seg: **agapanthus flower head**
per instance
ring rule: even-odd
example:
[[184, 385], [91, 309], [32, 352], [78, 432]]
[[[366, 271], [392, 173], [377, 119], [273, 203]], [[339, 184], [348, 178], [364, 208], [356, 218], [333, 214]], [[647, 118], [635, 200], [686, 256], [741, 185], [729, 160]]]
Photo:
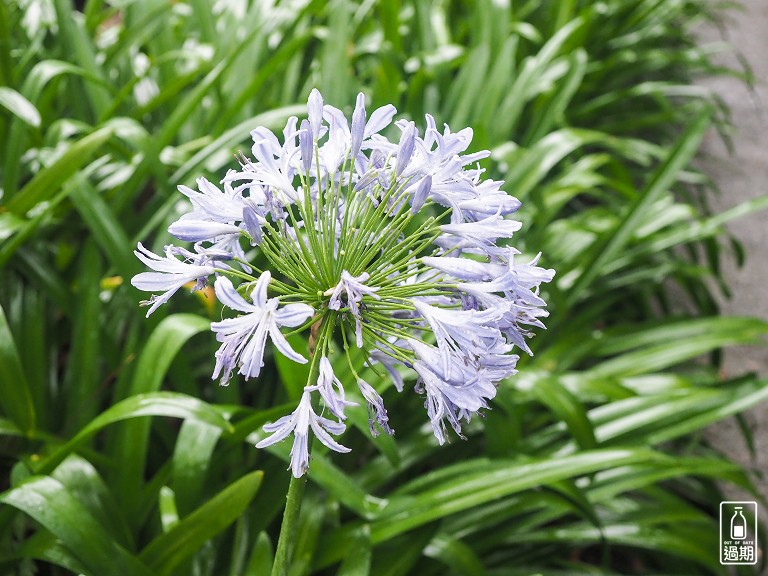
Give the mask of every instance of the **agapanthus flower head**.
[[[436, 438], [442, 444], [446, 439], [446, 423], [461, 437], [462, 423], [489, 406], [499, 382], [517, 372], [515, 348], [532, 353], [525, 339], [547, 314], [538, 287], [553, 278], [555, 272], [538, 266], [539, 255], [527, 262], [507, 243], [523, 225], [510, 217], [521, 203], [501, 190], [502, 182], [485, 180], [477, 163], [487, 152], [466, 153], [472, 138], [472, 129], [438, 131], [435, 120], [427, 114], [423, 136], [413, 121], [400, 120], [391, 125], [396, 109], [388, 105], [367, 114], [362, 93], [358, 96], [350, 124], [343, 112], [325, 103], [318, 90], [311, 91], [306, 120], [289, 118], [281, 139], [262, 126], [252, 131], [252, 160], [240, 154], [240, 169], [228, 171], [219, 187], [201, 178], [197, 192], [181, 185], [180, 190], [192, 203], [192, 211], [170, 225], [169, 232], [181, 240], [195, 243], [193, 251], [167, 246], [165, 259], [139, 246], [137, 256], [155, 271], [137, 275], [132, 282], [139, 289], [164, 293], [149, 300], [151, 313], [188, 281], [198, 288], [212, 279], [216, 296], [230, 315], [210, 325], [220, 343], [213, 378], [227, 384], [235, 371], [246, 378], [259, 376], [269, 340], [288, 360], [310, 364], [310, 375], [296, 411], [263, 428], [272, 435], [258, 443], [260, 448], [293, 436], [291, 471], [298, 477], [309, 467], [308, 431], [338, 453], [349, 451], [331, 437], [345, 431], [346, 410], [359, 404], [348, 399], [343, 383], [333, 370], [334, 359], [346, 361], [368, 411], [371, 434], [394, 433], [382, 397], [359, 372], [388, 373], [398, 391], [403, 391], [409, 370], [416, 374], [414, 390], [424, 396], [424, 404]], [[286, 332], [308, 334], [306, 350], [298, 350], [284, 337]], [[390, 125], [391, 140], [379, 133]], [[365, 357], [364, 366], [352, 358]]]

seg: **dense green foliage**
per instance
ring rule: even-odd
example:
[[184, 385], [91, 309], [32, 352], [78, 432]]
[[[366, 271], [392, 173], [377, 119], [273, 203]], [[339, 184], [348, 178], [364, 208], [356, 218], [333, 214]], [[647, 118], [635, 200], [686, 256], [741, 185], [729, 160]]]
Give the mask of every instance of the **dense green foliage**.
[[393, 102], [402, 115], [420, 120], [425, 111], [456, 129], [474, 127], [474, 150], [490, 147], [494, 160], [486, 165], [524, 205], [518, 247], [544, 252], [542, 264], [559, 272], [545, 293], [552, 314], [517, 376], [501, 386], [492, 411], [467, 429], [468, 440], [440, 448], [428, 431], [421, 399], [409, 391], [400, 395], [371, 373], [388, 406], [396, 437], [369, 438], [365, 409], [351, 410], [354, 429], [343, 438], [353, 455], [331, 459], [315, 446], [291, 574], [366, 575], [621, 573], [725, 574], [717, 561], [719, 481], [751, 489], [746, 472], [709, 449], [699, 431], [768, 397], [768, 382], [748, 375], [725, 381], [718, 374], [719, 349], [761, 339], [768, 326], [758, 319], [719, 317], [715, 292], [728, 290], [719, 268], [725, 222], [765, 204], [764, 200], [711, 216], [706, 212], [707, 179], [690, 167], [702, 137], [725, 111], [690, 79], [701, 74], [725, 74], [693, 40], [692, 27], [710, 15], [702, 0], [512, 1], [298, 1], [285, 3], [237, 1], [89, 0], [81, 14], [66, 0], [0, 2], [0, 425], [3, 478], [0, 512], [0, 572], [28, 574], [259, 576], [268, 573], [289, 479], [286, 444], [264, 453], [253, 448], [262, 424], [289, 410], [305, 382], [299, 368], [272, 357], [262, 378], [221, 388], [210, 380], [215, 342], [208, 323], [219, 316], [213, 297], [180, 296], [146, 320], [128, 279], [142, 268], [130, 252], [139, 239], [163, 246], [180, 197], [174, 187], [205, 174], [216, 182], [257, 125], [280, 129], [289, 115], [300, 114], [311, 86], [320, 88], [328, 102], [348, 110], [361, 88], [374, 106]]

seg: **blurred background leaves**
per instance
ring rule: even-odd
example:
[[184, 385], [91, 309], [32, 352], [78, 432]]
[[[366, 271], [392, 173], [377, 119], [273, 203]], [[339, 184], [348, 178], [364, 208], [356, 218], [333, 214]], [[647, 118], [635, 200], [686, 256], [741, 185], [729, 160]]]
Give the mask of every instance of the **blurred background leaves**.
[[0, 572], [18, 574], [255, 576], [268, 572], [288, 482], [288, 445], [256, 451], [261, 425], [287, 412], [303, 368], [269, 358], [262, 378], [221, 388], [210, 380], [215, 346], [208, 323], [220, 316], [214, 298], [205, 292], [175, 299], [146, 321], [128, 279], [141, 268], [131, 253], [138, 239], [157, 249], [170, 240], [165, 228], [181, 209], [175, 187], [203, 175], [217, 181], [259, 124], [279, 131], [289, 116], [302, 114], [309, 89], [319, 87], [328, 102], [349, 111], [361, 89], [373, 107], [389, 103], [419, 124], [426, 112], [455, 129], [474, 128], [473, 150], [490, 148], [494, 156], [484, 166], [524, 203], [519, 248], [543, 251], [542, 263], [559, 271], [546, 293], [551, 313], [546, 330], [531, 341], [536, 357], [521, 359], [519, 375], [500, 386], [492, 412], [467, 428], [468, 441], [439, 448], [427, 428], [422, 401], [411, 392], [398, 395], [373, 372], [363, 376], [385, 394], [396, 437], [369, 438], [364, 408], [354, 415], [345, 440], [354, 456], [336, 459], [315, 447], [291, 574], [377, 575], [587, 573], [726, 574], [718, 562], [718, 508], [724, 484], [754, 490], [747, 473], [705, 444], [700, 430], [766, 399], [768, 382], [749, 374], [726, 380], [717, 372], [723, 347], [763, 341], [768, 324], [758, 319], [719, 317], [717, 299], [729, 291], [720, 263], [725, 249], [744, 256], [722, 227], [727, 221], [768, 205], [766, 197], [715, 215], [707, 210], [713, 183], [691, 165], [703, 137], [715, 127], [726, 137], [728, 110], [714, 95], [691, 82], [702, 75], [750, 76], [713, 64], [711, 47], [697, 46], [692, 29], [731, 8], [702, 0], [505, 1], [371, 0], [367, 1], [127, 0], [115, 1], [13, 0], [0, 4], [0, 444], [5, 481], [0, 496]]

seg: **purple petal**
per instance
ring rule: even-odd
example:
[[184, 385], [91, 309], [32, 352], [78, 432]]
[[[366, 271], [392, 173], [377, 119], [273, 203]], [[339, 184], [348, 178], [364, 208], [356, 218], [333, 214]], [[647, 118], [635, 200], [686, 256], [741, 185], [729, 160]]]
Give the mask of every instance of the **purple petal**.
[[351, 150], [351, 155], [354, 159], [360, 151], [361, 145], [365, 135], [365, 123], [366, 119], [365, 100], [365, 95], [361, 92], [357, 97], [355, 109], [352, 116], [351, 135], [351, 142], [350, 146]]
[[278, 324], [281, 326], [295, 327], [300, 325], [314, 315], [315, 311], [311, 306], [301, 303], [296, 303], [292, 304], [289, 304], [275, 311], [274, 316]]
[[229, 308], [243, 312], [250, 313], [259, 310], [253, 304], [249, 303], [237, 292], [232, 283], [226, 276], [219, 276], [214, 283], [214, 288], [217, 298], [221, 303]]
[[412, 199], [411, 213], [415, 213], [419, 211], [424, 204], [431, 190], [432, 184], [432, 176], [429, 175], [422, 179]]
[[308, 99], [308, 118], [312, 131], [313, 140], [319, 138], [323, 115], [323, 97], [317, 89], [313, 89]]
[[313, 145], [313, 138], [311, 126], [307, 120], [302, 120], [300, 133], [299, 137], [302, 162], [302, 166], [305, 174], [309, 175], [313, 159], [314, 146]]
[[363, 138], [367, 138], [379, 132], [391, 123], [392, 119], [397, 111], [393, 105], [388, 104], [375, 110], [371, 115], [366, 125]]
[[180, 240], [191, 242], [198, 242], [212, 239], [218, 236], [230, 234], [241, 234], [240, 228], [234, 225], [200, 220], [182, 219], [171, 224], [167, 231]]
[[307, 359], [300, 354], [294, 351], [284, 336], [277, 327], [276, 324], [270, 328], [269, 333], [272, 341], [276, 348], [285, 356], [291, 360], [300, 364], [304, 364], [307, 363]]
[[416, 133], [414, 122], [408, 122], [405, 127], [401, 135], [398, 148], [395, 174], [399, 176], [403, 171], [410, 161], [413, 152]]

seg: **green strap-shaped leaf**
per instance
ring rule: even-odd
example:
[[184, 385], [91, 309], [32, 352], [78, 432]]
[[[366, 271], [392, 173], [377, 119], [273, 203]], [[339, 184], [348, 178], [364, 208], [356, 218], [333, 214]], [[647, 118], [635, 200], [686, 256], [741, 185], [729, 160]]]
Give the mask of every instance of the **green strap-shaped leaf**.
[[141, 552], [140, 557], [153, 571], [154, 576], [161, 576], [170, 573], [174, 567], [197, 552], [203, 544], [225, 529], [245, 511], [259, 488], [264, 473], [257, 471], [246, 475], [228, 486], [209, 501], [172, 527], [168, 532], [157, 537]]
[[81, 247], [80, 262], [78, 266], [78, 290], [74, 308], [74, 322], [71, 352], [68, 357], [64, 379], [64, 403], [67, 410], [67, 432], [72, 433], [88, 423], [99, 411], [104, 399], [100, 387], [101, 374], [99, 364], [93, 360], [100, 357], [103, 336], [101, 330], [103, 319], [104, 306], [100, 296], [101, 288], [100, 283], [103, 273], [102, 259], [94, 242], [89, 238]]
[[222, 432], [222, 428], [194, 420], [185, 420], [179, 431], [172, 461], [173, 477], [172, 486], [176, 495], [176, 502], [179, 509], [182, 514], [189, 512], [199, 500], [210, 461], [215, 447]]
[[440, 561], [452, 571], [454, 571], [465, 576], [487, 576], [484, 565], [472, 547], [471, 547], [460, 540], [446, 534], [438, 534], [429, 544], [424, 551], [425, 555]]
[[163, 530], [167, 534], [179, 521], [179, 515], [176, 503], [175, 493], [171, 488], [164, 486], [159, 490], [158, 505], [160, 515], [160, 519]]
[[266, 532], [261, 531], [258, 536], [252, 550], [251, 555], [244, 571], [243, 576], [261, 576], [270, 572], [273, 562], [274, 555], [269, 537]]
[[75, 185], [70, 193], [75, 206], [91, 232], [96, 241], [117, 271], [127, 281], [139, 267], [139, 262], [131, 252], [129, 240], [122, 226], [117, 220], [111, 209], [92, 184], [81, 174], [76, 174], [73, 178]]
[[36, 419], [34, 406], [32, 397], [12, 334], [2, 307], [0, 307], [0, 405], [6, 417], [12, 421], [21, 432], [29, 434], [34, 430]]
[[150, 336], [139, 358], [130, 389], [130, 395], [152, 392], [159, 390], [172, 361], [183, 345], [194, 335], [210, 329], [210, 321], [200, 316], [189, 314], [174, 314], [163, 319], [154, 330]]
[[34, 178], [19, 191], [7, 204], [8, 209], [22, 216], [40, 202], [51, 199], [68, 179], [90, 160], [92, 154], [101, 148], [113, 134], [112, 128], [101, 128], [84, 137], [73, 144], [54, 162], [36, 174]]
[[20, 93], [13, 89], [5, 86], [0, 86], [0, 105], [14, 115], [29, 125], [35, 128], [40, 128], [41, 120], [40, 114], [36, 107]]
[[134, 548], [133, 538], [123, 518], [119, 513], [114, 497], [93, 465], [88, 461], [78, 456], [71, 455], [53, 472], [52, 477], [62, 483], [70, 493], [100, 524], [108, 535], [120, 545], [130, 550]]
[[[19, 546], [18, 553], [18, 558], [26, 558], [34, 560], [42, 560], [64, 568], [75, 574], [87, 574], [88, 570], [77, 557], [76, 557], [51, 533], [44, 529], [40, 529], [33, 535], [27, 539]], [[10, 565], [7, 573], [2, 571], [7, 567], [0, 562], [0, 573], [16, 574], [10, 570]]]
[[369, 526], [363, 525], [357, 530], [357, 534], [354, 538], [350, 551], [345, 557], [337, 573], [337, 576], [368, 576], [370, 573], [372, 550], [370, 539], [370, 531]]
[[18, 487], [0, 495], [0, 502], [19, 509], [41, 524], [58, 538], [88, 570], [88, 576], [152, 576], [153, 572], [137, 558], [128, 552], [109, 537], [108, 533], [59, 481], [47, 476], [37, 476], [30, 479]]
[[[232, 427], [216, 408], [205, 402], [184, 394], [169, 392], [157, 392], [149, 394], [142, 394], [128, 398], [114, 405], [94, 419], [71, 439], [55, 451], [46, 459], [34, 467], [36, 473], [49, 473], [82, 443], [103, 428], [111, 424], [124, 420], [147, 416], [164, 416], [184, 419], [191, 418], [212, 424], [228, 431], [232, 431]], [[123, 466], [120, 471], [124, 473], [127, 468]]]
[[551, 410], [560, 419], [565, 422], [574, 438], [583, 449], [590, 449], [596, 447], [596, 442], [592, 425], [589, 420], [586, 410], [578, 398], [565, 387], [554, 377], [539, 379], [531, 389], [534, 396]]
[[[185, 343], [194, 335], [210, 329], [210, 323], [202, 317], [190, 314], [176, 314], [163, 319], [150, 336], [139, 357], [137, 365], [130, 387], [130, 395], [153, 393], [159, 389], [174, 358]], [[114, 479], [123, 509], [128, 510], [134, 509], [138, 504], [140, 488], [143, 482], [150, 427], [150, 421], [140, 422], [126, 422], [116, 430], [114, 451], [121, 455], [121, 461], [124, 465], [118, 476]], [[220, 421], [209, 422], [216, 426], [226, 428], [228, 424], [222, 426]]]
[[741, 319], [727, 318], [720, 318], [715, 321], [702, 323], [708, 329], [698, 329], [697, 322], [693, 322], [692, 330], [679, 329], [675, 331], [681, 334], [686, 333], [686, 337], [673, 340], [660, 338], [654, 343], [620, 355], [600, 363], [589, 371], [590, 377], [628, 377], [648, 373], [654, 373], [726, 346], [755, 343], [759, 337], [768, 333], [768, 323], [757, 319], [745, 318]]
[[645, 209], [653, 203], [677, 181], [680, 171], [684, 169], [698, 149], [706, 129], [710, 126], [712, 111], [706, 107], [693, 120], [679, 139], [676, 145], [669, 153], [666, 159], [651, 178], [647, 186], [637, 198], [617, 227], [591, 250], [582, 266], [582, 273], [571, 287], [567, 290], [566, 300], [569, 307], [580, 300], [581, 295], [602, 272], [605, 266], [625, 247], [636, 230]]
[[465, 473], [458, 477], [448, 478], [413, 496], [409, 495], [403, 498], [394, 497], [390, 499], [390, 504], [372, 525], [372, 542], [379, 542], [423, 524], [530, 488], [568, 478], [572, 478], [621, 465], [645, 462], [663, 458], [661, 454], [645, 449], [616, 449], [587, 451], [557, 459], [545, 459], [529, 462], [494, 463], [490, 465], [478, 466], [475, 472]]

